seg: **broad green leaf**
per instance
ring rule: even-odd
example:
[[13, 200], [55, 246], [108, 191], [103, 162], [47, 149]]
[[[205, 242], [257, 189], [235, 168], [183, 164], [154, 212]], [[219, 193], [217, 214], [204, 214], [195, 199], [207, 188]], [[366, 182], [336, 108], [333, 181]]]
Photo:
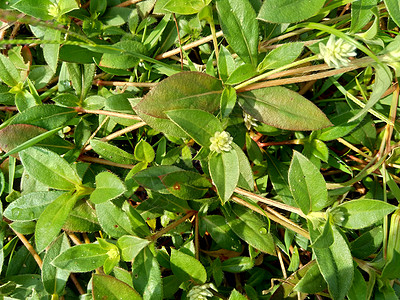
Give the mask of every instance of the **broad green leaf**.
[[71, 272], [59, 269], [52, 265], [51, 263], [56, 256], [70, 248], [70, 245], [66, 234], [62, 234], [52, 243], [47, 251], [43, 260], [42, 273], [42, 280], [44, 287], [49, 294], [53, 294], [62, 295], [64, 288]]
[[233, 71], [235, 70], [235, 61], [232, 56], [228, 49], [227, 49], [222, 45], [221, 44], [218, 59], [218, 65], [217, 63], [218, 71], [219, 75], [223, 82], [225, 82]]
[[317, 264], [314, 263], [307, 271], [307, 272], [300, 280], [296, 285], [293, 290], [304, 293], [313, 294], [320, 292], [326, 289], [327, 288], [327, 284], [322, 275]]
[[148, 93], [134, 108], [134, 109], [143, 120], [152, 127], [156, 129], [172, 135], [185, 136], [179, 128], [167, 118], [166, 111], [181, 109], [201, 109], [211, 113], [215, 111], [219, 108], [220, 97], [223, 90], [221, 82], [217, 79], [206, 74], [195, 72], [181, 72], [167, 78], [161, 82]]
[[245, 81], [246, 80], [251, 78], [258, 74], [258, 73], [255, 66], [251, 64], [242, 64], [233, 71], [225, 82], [225, 84], [229, 85], [233, 85], [238, 84]]
[[[59, 55], [59, 51], [60, 45], [58, 44], [44, 44], [43, 46], [42, 44], [43, 51], [43, 55], [45, 59], [46, 62], [53, 72], [55, 73], [57, 69]], [[60, 41], [61, 35], [61, 31], [50, 28], [46, 28], [45, 34], [43, 38], [44, 40], [55, 41]]]
[[296, 151], [294, 151], [293, 157], [290, 166], [288, 176], [289, 185], [292, 195], [298, 206], [302, 210], [305, 215], [312, 211], [319, 211], [330, 204], [324, 178], [317, 167], [303, 155]]
[[[105, 53], [102, 57], [100, 62], [100, 66], [117, 69], [128, 69], [137, 66], [140, 60], [136, 57], [126, 53], [114, 54], [109, 53]], [[124, 40], [113, 44], [113, 47], [130, 52], [142, 54], [146, 54], [146, 47], [141, 43], [137, 41], [129, 40]]]
[[268, 225], [257, 215], [253, 213], [245, 207], [235, 204], [232, 205], [232, 210], [225, 213], [225, 217], [228, 224], [235, 233], [237, 235], [243, 240], [253, 247], [263, 252], [274, 255], [275, 253], [275, 246], [273, 236], [268, 232], [266, 228]]
[[63, 226], [63, 230], [73, 232], [93, 232], [101, 230], [97, 217], [95, 209], [92, 207], [93, 205], [88, 203], [88, 201], [82, 199], [77, 202], [74, 207], [70, 212], [68, 216], [66, 221]]
[[327, 141], [334, 140], [338, 138], [346, 136], [348, 134], [356, 127], [361, 123], [358, 121], [349, 122], [349, 120], [357, 114], [361, 110], [351, 110], [335, 116], [330, 120], [334, 126], [322, 129], [318, 135], [318, 139], [322, 141]]
[[114, 277], [107, 275], [97, 274], [93, 274], [92, 283], [92, 287], [93, 299], [98, 299], [117, 300], [121, 299], [132, 300], [141, 300], [142, 298], [132, 287], [125, 283], [119, 280]]
[[26, 172], [37, 180], [52, 188], [63, 190], [73, 190], [81, 184], [81, 180], [76, 172], [68, 163], [68, 162], [55, 153], [44, 148], [32, 147], [20, 152], [20, 157]]
[[347, 228], [352, 229], [359, 229], [367, 227], [372, 225], [377, 222], [381, 221], [387, 215], [393, 212], [396, 208], [396, 207], [386, 202], [377, 200], [365, 199], [361, 199], [359, 200], [353, 200], [345, 202], [336, 207], [332, 209], [330, 213], [337, 225]]
[[257, 64], [259, 31], [258, 28], [258, 23], [256, 19], [256, 13], [248, 0], [217, 0], [216, 5], [221, 27], [225, 37], [229, 44], [244, 62], [256, 66]]
[[372, 229], [366, 232], [361, 235], [356, 239], [350, 243], [351, 252], [353, 256], [360, 259], [364, 259], [377, 251], [381, 247], [383, 240], [383, 234], [382, 227], [380, 226]]
[[78, 115], [74, 109], [48, 104], [50, 105], [43, 105], [35, 106], [28, 108], [21, 113], [20, 113], [13, 118], [10, 124], [28, 124], [33, 125], [49, 130], [59, 127], [63, 125], [68, 121]]
[[367, 284], [360, 271], [356, 268], [355, 267], [355, 271], [352, 285], [346, 297], [350, 300], [366, 299], [368, 298], [367, 294], [368, 288], [367, 289]]
[[10, 59], [2, 54], [0, 54], [0, 79], [6, 84], [11, 87], [15, 86], [21, 81], [19, 72], [10, 60]]
[[95, 152], [102, 156], [104, 158], [113, 162], [119, 163], [122, 164], [131, 164], [134, 162], [134, 158], [133, 154], [131, 154], [115, 146], [103, 141], [93, 139], [89, 142]]
[[58, 4], [60, 11], [60, 15], [63, 15], [73, 10], [78, 9], [79, 9], [79, 7], [77, 3], [73, 1], [65, 0], [59, 0], [58, 3]]
[[261, 72], [265, 71], [265, 70], [278, 68], [288, 64], [294, 61], [301, 53], [303, 49], [304, 44], [300, 42], [295, 42], [293, 43], [287, 43], [282, 45], [268, 53], [263, 60], [258, 66], [257, 69]]
[[236, 103], [237, 98], [236, 91], [235, 89], [229, 86], [226, 86], [223, 91], [220, 102], [221, 117], [224, 118], [228, 117], [232, 111]]
[[26, 194], [20, 197], [14, 201], [9, 204], [4, 212], [4, 216], [9, 219], [15, 221], [28, 221], [38, 219], [41, 214], [50, 203], [63, 194], [63, 191], [44, 191], [40, 192], [34, 192]]
[[85, 244], [79, 245], [69, 248], [56, 257], [51, 263], [58, 268], [72, 272], [88, 272], [102, 266], [108, 257], [107, 250], [102, 248], [99, 244]]
[[320, 10], [324, 4], [326, 0], [270, 0], [264, 2], [260, 10], [257, 18], [266, 22], [277, 23], [295, 23], [309, 18], [316, 14]]
[[244, 300], [248, 299], [248, 298], [244, 296], [235, 289], [231, 292], [229, 299], [227, 300]]
[[143, 295], [143, 299], [147, 300], [158, 299], [163, 299], [162, 279], [161, 274], [160, 267], [158, 263], [156, 258], [150, 250], [149, 247], [145, 247], [135, 258], [132, 265], [132, 271], [133, 285], [138, 292]]
[[254, 265], [254, 261], [252, 258], [248, 257], [239, 256], [237, 257], [233, 257], [226, 260], [222, 262], [222, 270], [226, 272], [235, 273], [243, 272], [252, 269]]
[[49, 14], [49, 9], [53, 3], [49, 0], [20, 0], [13, 4], [12, 7], [30, 16], [43, 20], [49, 20], [54, 19], [52, 18], [54, 17]]
[[238, 156], [235, 150], [231, 149], [228, 153], [224, 151], [217, 154], [213, 154], [209, 160], [209, 164], [208, 165], [211, 178], [217, 190], [218, 194], [222, 200], [224, 202], [228, 201], [237, 185], [239, 178], [240, 173]]
[[162, 182], [160, 178], [170, 173], [183, 170], [175, 166], [154, 166], [141, 171], [137, 173], [133, 176], [134, 180], [140, 185], [144, 186], [146, 188], [156, 191], [160, 193], [169, 193], [168, 189], [165, 186]]
[[207, 279], [207, 274], [205, 269], [203, 265], [197, 260], [193, 257], [180, 251], [174, 250], [176, 249], [171, 248], [171, 256], [170, 260], [172, 272], [182, 281], [193, 280], [199, 284], [204, 284]]
[[63, 194], [50, 203], [42, 213], [37, 221], [35, 233], [36, 248], [39, 253], [43, 251], [55, 238], [59, 233], [66, 220], [69, 213], [72, 209], [76, 202], [79, 196], [75, 193], [71, 192], [68, 192]]
[[316, 248], [327, 248], [331, 246], [334, 241], [334, 239], [331, 222], [329, 218], [328, 218], [323, 226], [323, 229], [320, 235], [314, 239], [314, 242], [309, 246]]
[[253, 191], [254, 189], [254, 183], [253, 172], [250, 165], [249, 161], [247, 157], [244, 153], [243, 151], [237, 144], [233, 143], [232, 145], [238, 157], [239, 167], [239, 173], [238, 186], [239, 186], [248, 190]]
[[199, 173], [187, 171], [178, 171], [169, 173], [161, 177], [162, 182], [170, 192], [170, 193], [179, 198], [187, 200], [198, 199], [204, 196], [208, 189], [212, 187], [211, 183], [203, 176]]
[[109, 172], [103, 172], [96, 175], [96, 187], [94, 191], [90, 194], [90, 199], [93, 203], [98, 204], [114, 199], [122, 195], [126, 190], [124, 183], [114, 174]]
[[186, 212], [192, 209], [189, 206], [187, 201], [176, 197], [170, 194], [163, 194], [152, 192], [148, 199], [140, 204], [136, 209], [136, 210], [140, 211], [142, 215], [150, 214], [154, 213], [162, 215], [164, 211], [177, 212]]
[[147, 246], [150, 242], [149, 240], [144, 239], [134, 236], [130, 236], [126, 235], [119, 238], [116, 245], [117, 245], [120, 250], [121, 256], [124, 261], [131, 261], [135, 259], [135, 258], [142, 249]]
[[205, 147], [209, 147], [211, 143], [210, 138], [214, 136], [216, 131], [222, 132], [223, 128], [221, 123], [216, 117], [209, 113], [203, 110], [195, 109], [182, 109], [178, 110], [173, 110], [165, 112], [169, 119], [177, 125], [191, 137], [200, 145]]
[[197, 13], [201, 10], [212, 1], [210, 0], [205, 0], [207, 1], [201, 0], [170, 0], [166, 2], [162, 8], [163, 9], [173, 13], [175, 13], [183, 15], [189, 15]]
[[201, 217], [200, 221], [205, 225], [206, 231], [210, 234], [212, 238], [220, 247], [233, 251], [240, 252], [242, 248], [240, 241], [238, 238], [226, 222], [224, 217], [217, 215], [206, 215]]
[[385, 5], [388, 11], [390, 16], [397, 25], [400, 26], [400, 4], [398, 1], [394, 0], [384, 0]]
[[370, 20], [373, 14], [371, 10], [371, 8], [375, 6], [377, 4], [377, 0], [360, 0], [353, 3], [352, 2], [351, 9], [351, 25], [350, 30], [352, 33], [356, 33], [362, 29]]
[[239, 103], [245, 111], [257, 120], [264, 123], [278, 128], [292, 130], [315, 130], [330, 126], [330, 122], [321, 110], [311, 102], [299, 94], [293, 91], [283, 87], [278, 86], [276, 87], [269, 87], [239, 94]]
[[[353, 259], [348, 245], [346, 240], [336, 227], [332, 226], [334, 241], [332, 245], [328, 248], [313, 248], [313, 252], [315, 256], [321, 273], [328, 285], [328, 290], [333, 300], [338, 300], [344, 299], [352, 284], [354, 274]], [[315, 227], [310, 220], [307, 221], [312, 243], [320, 234], [320, 229]]]
[[136, 160], [144, 162], [149, 163], [153, 161], [155, 157], [155, 153], [154, 150], [150, 144], [143, 140], [140, 140], [138, 144], [135, 147], [134, 152], [134, 156]]

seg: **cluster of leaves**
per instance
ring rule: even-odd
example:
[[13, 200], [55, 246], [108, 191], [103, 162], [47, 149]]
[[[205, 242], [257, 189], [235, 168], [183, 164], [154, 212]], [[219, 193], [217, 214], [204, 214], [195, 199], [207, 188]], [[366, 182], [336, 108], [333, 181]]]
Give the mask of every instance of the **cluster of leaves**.
[[[140, 1], [100, 0], [81, 1], [59, 0], [12, 0], [0, 3], [2, 53], [0, 57], [0, 145], [1, 151], [0, 192], [2, 199], [0, 238], [0, 295], [8, 299], [111, 299], [305, 299], [309, 294], [334, 299], [398, 299], [400, 295], [400, 226], [399, 151], [399, 126], [396, 121], [399, 93], [400, 6], [396, 0], [329, 1], [321, 0], [146, 0]], [[348, 62], [340, 53], [349, 53], [357, 47], [357, 57]], [[329, 70], [331, 60], [339, 60], [343, 67]], [[334, 42], [330, 35], [343, 40]]]

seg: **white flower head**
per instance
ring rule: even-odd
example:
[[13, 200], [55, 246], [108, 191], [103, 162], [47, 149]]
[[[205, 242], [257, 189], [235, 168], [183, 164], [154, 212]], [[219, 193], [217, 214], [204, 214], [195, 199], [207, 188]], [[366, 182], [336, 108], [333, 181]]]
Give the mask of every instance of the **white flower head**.
[[210, 146], [210, 150], [215, 152], [220, 153], [223, 151], [229, 152], [232, 148], [231, 144], [233, 140], [233, 139], [228, 132], [224, 131], [222, 132], [216, 131], [218, 132], [215, 132], [214, 136], [210, 138], [211, 145]]
[[250, 130], [251, 128], [252, 127], [257, 126], [257, 120], [250, 115], [243, 111], [243, 115], [244, 123], [247, 129]]
[[187, 296], [188, 299], [193, 300], [207, 300], [208, 297], [212, 297], [213, 295], [213, 293], [208, 289], [211, 289], [215, 291], [217, 291], [217, 290], [213, 284], [214, 283], [209, 283], [207, 284], [194, 286], [188, 293]]
[[320, 55], [328, 65], [330, 67], [340, 68], [348, 65], [349, 61], [348, 57], [357, 55], [355, 51], [356, 47], [348, 43], [341, 38], [336, 40], [334, 35], [331, 35], [326, 45], [322, 43], [319, 43]]

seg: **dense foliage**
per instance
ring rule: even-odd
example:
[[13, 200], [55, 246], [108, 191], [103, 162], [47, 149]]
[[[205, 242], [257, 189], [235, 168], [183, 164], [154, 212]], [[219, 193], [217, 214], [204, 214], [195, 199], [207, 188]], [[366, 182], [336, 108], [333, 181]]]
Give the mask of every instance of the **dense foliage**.
[[400, 6], [398, 0], [129, 0], [11, 0], [0, 2], [0, 146], [1, 150], [0, 185], [2, 221], [0, 231], [0, 296], [7, 299], [304, 299], [310, 295], [319, 299], [398, 299], [400, 295], [400, 229], [399, 148], [400, 126], [396, 119], [398, 109], [400, 60]]

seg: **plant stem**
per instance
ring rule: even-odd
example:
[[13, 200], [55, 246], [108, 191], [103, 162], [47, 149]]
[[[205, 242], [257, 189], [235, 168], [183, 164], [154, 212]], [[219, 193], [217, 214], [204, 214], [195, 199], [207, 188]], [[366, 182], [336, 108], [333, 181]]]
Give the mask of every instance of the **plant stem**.
[[120, 113], [115, 112], [111, 111], [99, 110], [87, 110], [80, 107], [74, 107], [75, 111], [79, 113], [99, 114], [102, 115], [117, 117], [121, 117], [121, 118], [137, 120], [142, 121], [141, 118], [135, 115]]
[[128, 169], [132, 169], [136, 166], [135, 165], [125, 164], [121, 164], [112, 162], [107, 160], [94, 157], [87, 156], [85, 155], [81, 155], [77, 160], [84, 162], [88, 162], [101, 164], [111, 166]]
[[43, 262], [42, 261], [42, 260], [36, 251], [33, 247], [25, 237], [25, 236], [16, 231], [10, 227], [21, 241], [34, 258], [40, 269], [42, 269]]
[[121, 86], [140, 87], [146, 87], [150, 88], [155, 86], [159, 83], [153, 82], [135, 82], [115, 81], [108, 81], [98, 80], [94, 80], [93, 83], [94, 85], [101, 86]]

